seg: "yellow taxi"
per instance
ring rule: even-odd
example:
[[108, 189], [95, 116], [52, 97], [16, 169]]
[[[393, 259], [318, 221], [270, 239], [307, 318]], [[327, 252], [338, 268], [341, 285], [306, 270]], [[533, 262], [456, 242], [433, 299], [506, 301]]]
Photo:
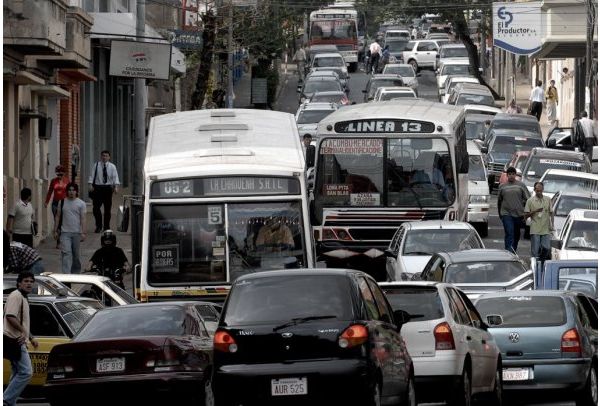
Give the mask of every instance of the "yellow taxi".
[[[33, 368], [33, 377], [23, 394], [24, 397], [35, 397], [43, 395], [42, 388], [46, 381], [48, 354], [55, 345], [70, 341], [88, 319], [97, 311], [104, 306], [96, 299], [68, 296], [46, 296], [28, 295], [30, 307], [30, 323], [31, 333], [39, 343], [37, 350], [28, 344], [28, 348]], [[8, 383], [11, 371], [10, 362], [4, 359], [4, 368], [3, 383], [5, 387]], [[4, 302], [7, 297], [5, 289]]]

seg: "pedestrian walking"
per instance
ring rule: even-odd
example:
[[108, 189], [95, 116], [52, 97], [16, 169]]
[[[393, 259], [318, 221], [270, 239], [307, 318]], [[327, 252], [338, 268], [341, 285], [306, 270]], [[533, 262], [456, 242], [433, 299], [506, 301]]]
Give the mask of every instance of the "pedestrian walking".
[[303, 47], [300, 47], [295, 53], [292, 60], [296, 63], [299, 80], [303, 80], [304, 78], [305, 69], [306, 61], [306, 53]]
[[543, 108], [544, 96], [544, 91], [542, 87], [542, 81], [538, 80], [536, 83], [536, 87], [532, 89], [529, 100], [530, 101], [529, 114], [536, 117], [538, 121], [540, 120]]
[[34, 275], [38, 275], [45, 271], [42, 261], [42, 259], [36, 250], [22, 243], [13, 241], [8, 243], [9, 239], [8, 235], [5, 230], [4, 234], [5, 244], [8, 244], [8, 249], [5, 255], [7, 267], [5, 268], [5, 272], [12, 273], [19, 273], [23, 271], [31, 271]]
[[503, 225], [505, 233], [504, 241], [506, 250], [517, 253], [518, 244], [520, 239], [522, 224], [522, 220], [524, 213], [524, 207], [529, 197], [529, 193], [525, 185], [520, 181], [516, 181], [516, 169], [510, 166], [507, 170], [508, 182], [499, 186], [497, 203], [498, 209], [498, 213]]
[[314, 167], [315, 155], [315, 146], [311, 144], [312, 142], [312, 134], [305, 134], [303, 137], [303, 149], [305, 157], [305, 169], [307, 170], [310, 168]]
[[32, 198], [32, 191], [28, 188], [23, 188], [20, 192], [20, 200], [16, 201], [12, 208], [9, 210], [6, 227], [8, 234], [12, 236], [12, 241], [20, 242], [33, 248], [33, 237], [37, 232], [37, 224], [34, 220], [34, 214], [35, 212], [31, 202]]
[[525, 205], [524, 214], [525, 219], [531, 218], [530, 232], [531, 252], [531, 257], [544, 261], [550, 257], [550, 244], [551, 236], [554, 226], [553, 213], [551, 207], [551, 199], [543, 195], [544, 187], [543, 182], [536, 182], [534, 185], [534, 195], [528, 199]]
[[513, 98], [510, 103], [506, 111], [507, 114], [520, 114], [523, 112], [522, 111], [521, 107], [517, 104], [515, 99]]
[[370, 69], [368, 73], [377, 73], [380, 57], [381, 57], [382, 49], [379, 43], [381, 39], [377, 38], [370, 46], [369, 51], [370, 49], [370, 56], [369, 67]]
[[581, 141], [582, 151], [586, 152], [591, 160], [592, 156], [593, 147], [597, 145], [597, 130], [595, 122], [589, 118], [586, 111], [582, 111], [580, 114], [579, 124], [580, 126], [580, 130], [583, 134], [584, 140]]
[[558, 125], [557, 114], [558, 94], [557, 90], [555, 86], [555, 81], [551, 80], [548, 88], [546, 92], [546, 110], [547, 114], [548, 122], [551, 127], [557, 127]]
[[[52, 203], [51, 207], [53, 219], [55, 217], [58, 205], [66, 196], [66, 186], [69, 182], [67, 176], [65, 176], [66, 172], [62, 165], [57, 165], [55, 169], [56, 177], [52, 179], [48, 188], [44, 207], [47, 208], [50, 201], [52, 198]], [[57, 248], [59, 248], [58, 241], [57, 243]]]
[[55, 228], [54, 233], [55, 239], [60, 240], [62, 267], [62, 273], [80, 273], [82, 268], [79, 254], [80, 248], [80, 242], [85, 240], [86, 236], [86, 203], [77, 197], [79, 189], [77, 184], [70, 182], [67, 186], [67, 197], [58, 207], [57, 214], [55, 218]]
[[29, 304], [27, 298], [28, 294], [32, 291], [35, 280], [34, 275], [28, 271], [23, 271], [17, 277], [17, 289], [8, 295], [4, 308], [4, 334], [3, 341], [4, 358], [9, 360], [11, 365], [11, 373], [8, 384], [3, 393], [3, 406], [16, 406], [18, 398], [28, 384], [33, 374], [32, 363], [26, 345], [28, 340], [34, 348], [38, 348], [38, 341], [30, 334], [30, 327]]
[[[111, 211], [113, 194], [118, 192], [118, 188], [120, 184], [116, 166], [110, 162], [111, 156], [108, 150], [101, 151], [101, 160], [95, 163], [93, 167], [88, 181], [90, 193], [93, 203], [93, 213], [95, 220], [95, 233], [99, 233], [104, 230], [110, 229]], [[102, 205], [104, 210], [104, 220], [101, 209]]]

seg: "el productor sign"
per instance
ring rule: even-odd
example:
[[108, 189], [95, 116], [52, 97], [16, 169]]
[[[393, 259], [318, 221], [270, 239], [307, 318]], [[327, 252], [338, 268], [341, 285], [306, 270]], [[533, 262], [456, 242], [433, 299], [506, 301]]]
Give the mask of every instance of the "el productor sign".
[[114, 40], [111, 43], [111, 49], [109, 75], [114, 76], [165, 80], [169, 79], [171, 56], [171, 44], [165, 43], [156, 43]]

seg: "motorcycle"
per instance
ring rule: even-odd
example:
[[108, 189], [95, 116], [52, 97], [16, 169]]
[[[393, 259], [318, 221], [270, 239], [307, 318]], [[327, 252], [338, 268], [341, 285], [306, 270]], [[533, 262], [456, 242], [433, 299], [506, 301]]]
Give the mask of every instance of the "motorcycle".
[[115, 268], [115, 269], [108, 267], [101, 268], [100, 266], [92, 265], [91, 272], [101, 276], [105, 276], [111, 279], [115, 284], [123, 289], [125, 289], [123, 280], [123, 276], [125, 272], [125, 270], [121, 268]]

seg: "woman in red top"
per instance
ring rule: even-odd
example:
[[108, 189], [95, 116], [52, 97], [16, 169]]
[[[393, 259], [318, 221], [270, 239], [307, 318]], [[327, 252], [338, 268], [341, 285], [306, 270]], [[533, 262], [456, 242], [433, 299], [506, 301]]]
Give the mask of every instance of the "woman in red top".
[[65, 199], [66, 195], [66, 187], [68, 183], [68, 179], [64, 177], [65, 173], [65, 169], [61, 164], [55, 167], [56, 177], [51, 180], [46, 197], [45, 202], [45, 207], [47, 207], [50, 200], [53, 196], [52, 204], [52, 208], [53, 218], [55, 217], [57, 210], [58, 205], [61, 201]]

